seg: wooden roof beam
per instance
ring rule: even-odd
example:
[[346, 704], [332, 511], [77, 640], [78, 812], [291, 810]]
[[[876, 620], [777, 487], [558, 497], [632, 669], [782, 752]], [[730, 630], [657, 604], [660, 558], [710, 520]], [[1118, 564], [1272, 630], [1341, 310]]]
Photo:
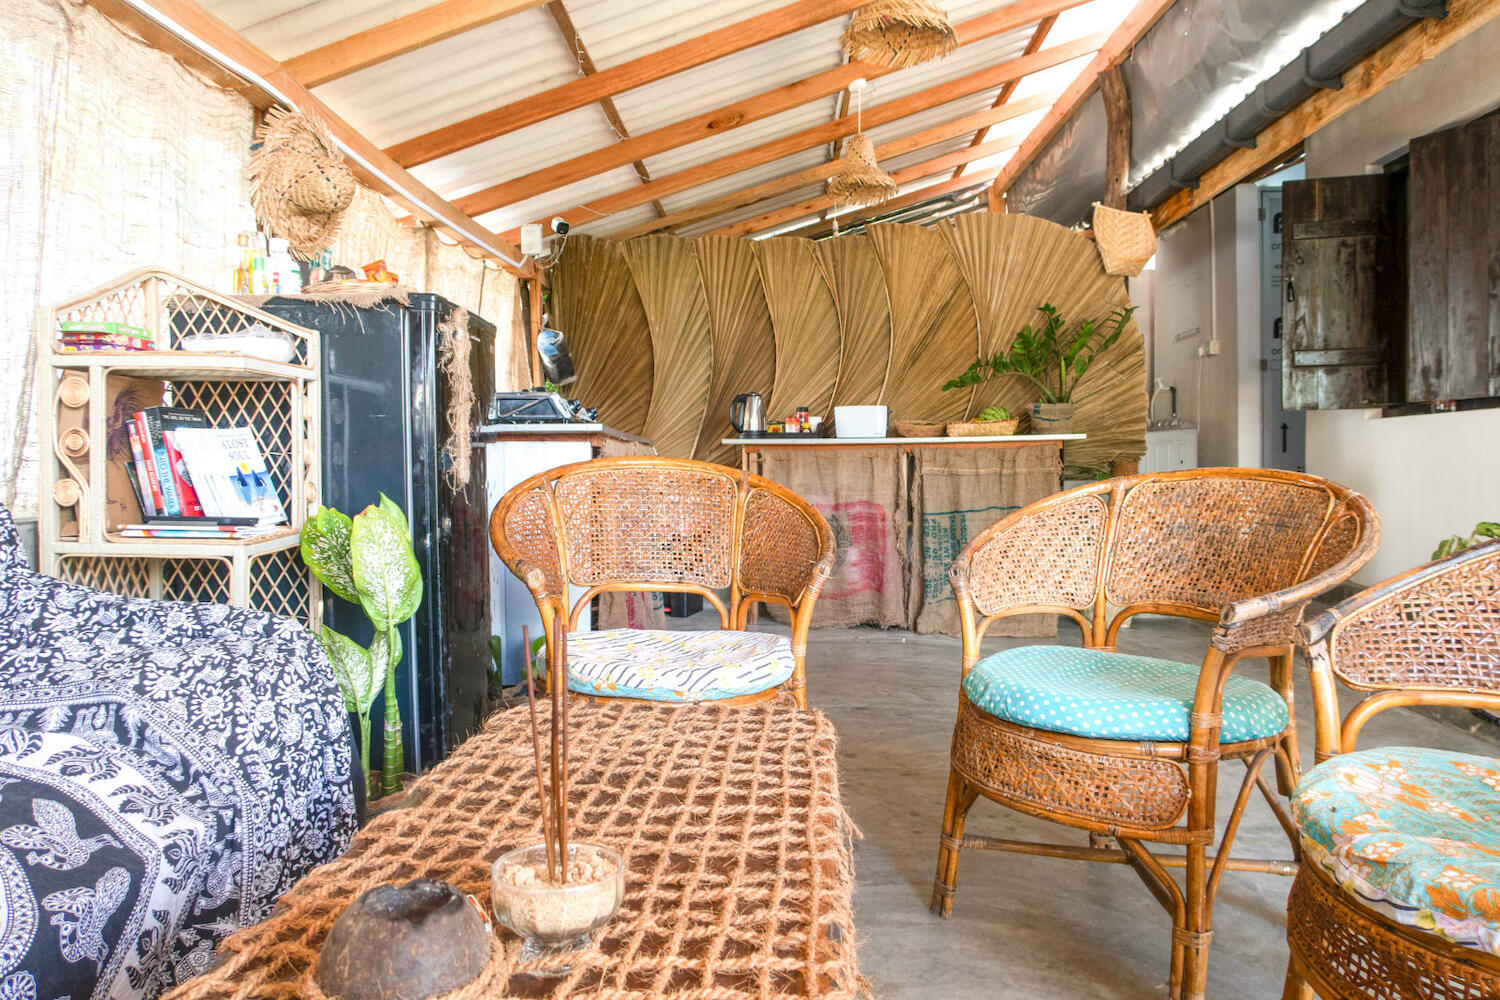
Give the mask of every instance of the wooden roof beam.
[[[838, 161], [819, 164], [670, 213], [663, 218], [609, 233], [610, 238], [625, 239], [671, 227], [681, 226], [730, 212], [831, 177], [841, 167]], [[1005, 113], [1002, 109], [993, 108], [881, 144], [874, 150], [878, 161], [884, 161], [985, 128], [999, 115]], [[1001, 139], [998, 149], [1015, 148], [1024, 136], [1018, 134]]]
[[[858, 124], [855, 116], [831, 122], [656, 179], [642, 189], [633, 189], [609, 195], [584, 205], [551, 212], [535, 221], [542, 223], [559, 214], [573, 225], [580, 225], [644, 203], [648, 200], [704, 184], [852, 134]], [[990, 69], [864, 110], [866, 127], [875, 127], [993, 86]], [[1048, 107], [1061, 95], [1059, 91], [1032, 97], [957, 120], [953, 124], [973, 122], [996, 124]], [[519, 227], [504, 235], [512, 242], [519, 241]]]
[[1064, 92], [1063, 96], [1037, 126], [993, 182], [989, 198], [991, 211], [999, 210], [1000, 201], [1023, 170], [1030, 165], [1062, 127], [1081, 107], [1097, 86], [1100, 74], [1124, 61], [1136, 43], [1173, 4], [1176, 0], [1139, 0], [1111, 34], [1094, 57]]
[[799, 0], [793, 3], [620, 64], [428, 132], [390, 147], [387, 151], [404, 166], [417, 165], [636, 88], [846, 14], [867, 0]]
[[1253, 148], [1237, 149], [1202, 175], [1195, 190], [1179, 190], [1151, 212], [1154, 226], [1159, 230], [1169, 227], [1226, 190], [1283, 157], [1314, 132], [1436, 56], [1487, 23], [1500, 16], [1500, 4], [1492, 0], [1449, 0], [1446, 17], [1423, 19], [1345, 72], [1340, 89], [1321, 89], [1257, 134]]
[[[955, 166], [1015, 149], [1020, 143], [1009, 138], [990, 142], [979, 146], [971, 146], [892, 172], [891, 176], [899, 185], [947, 171]], [[823, 195], [713, 230], [711, 235], [745, 236], [770, 229], [802, 217], [835, 207], [835, 203], [829, 195]], [[960, 178], [961, 186], [975, 184], [974, 178]], [[900, 207], [887, 202], [872, 208], [884, 210], [888, 207]]]
[[313, 87], [328, 83], [374, 65], [540, 5], [547, 0], [445, 0], [433, 5], [289, 58], [282, 65], [303, 86]]
[[264, 94], [265, 106], [281, 104], [317, 118], [325, 124], [357, 177], [366, 185], [392, 198], [419, 219], [444, 231], [482, 256], [494, 259], [510, 272], [529, 277], [535, 266], [521, 256], [518, 249], [474, 221], [398, 165], [291, 76], [283, 65], [193, 0], [104, 0], [99, 9], [109, 17], [119, 16], [128, 27], [146, 41], [171, 52], [186, 46]]
[[[666, 152], [836, 93], [861, 75], [881, 75], [889, 70], [856, 62], [707, 113], [648, 132], [606, 148], [585, 153], [476, 192], [460, 200], [465, 210], [477, 215], [532, 198], [643, 158]], [[1104, 35], [1092, 35], [996, 65], [983, 72], [993, 87], [1090, 53], [1102, 42]], [[987, 15], [976, 20], [996, 23], [997, 15]], [[1002, 14], [1021, 4], [1012, 4], [997, 13]], [[964, 80], [973, 80], [981, 74], [974, 74]], [[1047, 0], [1054, 3], [1078, 0]]]

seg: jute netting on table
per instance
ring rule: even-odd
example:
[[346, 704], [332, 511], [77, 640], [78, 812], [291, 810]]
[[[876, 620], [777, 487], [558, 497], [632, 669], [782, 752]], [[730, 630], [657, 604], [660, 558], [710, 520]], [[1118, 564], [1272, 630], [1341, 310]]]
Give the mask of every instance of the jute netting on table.
[[[490, 963], [477, 981], [448, 995], [449, 1000], [504, 996], [779, 1000], [801, 996], [845, 1000], [866, 992], [857, 968], [852, 917], [851, 829], [839, 800], [835, 732], [823, 714], [765, 707], [614, 705], [575, 707], [570, 714], [572, 840], [611, 847], [627, 859], [626, 888], [621, 911], [601, 933], [600, 947], [577, 958], [572, 971], [557, 979], [539, 979], [517, 964], [519, 941], [507, 931], [496, 935]], [[416, 804], [384, 814], [363, 830], [343, 857], [314, 871], [282, 898], [273, 917], [226, 939], [218, 966], [170, 993], [171, 1000], [325, 998], [312, 979], [320, 947], [337, 915], [359, 894], [377, 885], [425, 876], [446, 879], [487, 902], [491, 862], [503, 852], [540, 841], [538, 803], [526, 708], [496, 715], [450, 759], [421, 779], [412, 791]]]

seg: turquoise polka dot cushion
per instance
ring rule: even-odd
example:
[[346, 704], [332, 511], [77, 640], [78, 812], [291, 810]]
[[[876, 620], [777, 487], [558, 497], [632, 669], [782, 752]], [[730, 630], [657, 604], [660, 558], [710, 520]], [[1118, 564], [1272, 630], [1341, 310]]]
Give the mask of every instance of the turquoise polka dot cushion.
[[1325, 762], [1303, 776], [1291, 799], [1307, 857], [1366, 905], [1403, 924], [1432, 932], [1462, 945], [1500, 955], [1500, 759], [1410, 747], [1384, 747], [1342, 754]]
[[[1198, 666], [1149, 657], [1064, 646], [1028, 646], [1003, 651], [981, 660], [967, 675], [962, 686], [970, 702], [996, 718], [1037, 729], [1099, 739], [1187, 742], [1193, 698], [1200, 670]], [[1285, 701], [1267, 685], [1245, 677], [1231, 675], [1226, 685], [1222, 710], [1221, 743], [1275, 736], [1285, 729], [1290, 718]]]

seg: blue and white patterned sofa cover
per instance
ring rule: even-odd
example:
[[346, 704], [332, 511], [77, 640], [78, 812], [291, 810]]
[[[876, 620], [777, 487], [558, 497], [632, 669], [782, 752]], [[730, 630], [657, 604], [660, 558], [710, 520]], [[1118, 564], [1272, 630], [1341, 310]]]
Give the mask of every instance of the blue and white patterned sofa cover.
[[342, 853], [356, 827], [350, 728], [332, 671], [310, 632], [292, 620], [228, 606], [126, 599], [30, 572], [8, 511], [0, 506], [0, 998], [149, 998], [207, 968], [222, 937], [267, 915], [275, 899], [311, 868]]

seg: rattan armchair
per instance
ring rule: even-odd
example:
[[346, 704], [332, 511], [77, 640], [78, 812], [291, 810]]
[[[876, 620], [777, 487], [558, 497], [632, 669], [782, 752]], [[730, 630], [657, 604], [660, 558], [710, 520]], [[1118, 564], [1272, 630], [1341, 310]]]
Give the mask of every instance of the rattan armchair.
[[[788, 696], [805, 709], [805, 651], [816, 598], [833, 567], [834, 541], [827, 522], [808, 501], [762, 477], [711, 463], [659, 457], [622, 457], [567, 465], [539, 474], [513, 487], [494, 508], [489, 527], [497, 556], [528, 586], [540, 612], [547, 643], [549, 684], [580, 697], [746, 704]], [[617, 631], [577, 633], [582, 611], [596, 595], [609, 590], [699, 593], [719, 612], [721, 630], [716, 632]], [[751, 608], [760, 601], [784, 605], [790, 610], [791, 638], [746, 631]]]
[[[1289, 963], [1284, 997], [1305, 1000], [1315, 991], [1326, 1000], [1467, 1000], [1500, 995], [1500, 760], [1405, 746], [1355, 750], [1361, 730], [1379, 711], [1404, 705], [1454, 705], [1500, 710], [1500, 543], [1493, 543], [1413, 570], [1360, 593], [1307, 623], [1302, 630], [1313, 685], [1318, 765], [1305, 776], [1292, 799], [1307, 858], [1293, 884], [1288, 905]], [[1338, 683], [1368, 694], [1340, 719]]]
[[[1297, 849], [1288, 809], [1260, 770], [1272, 759], [1282, 796], [1298, 778], [1297, 730], [1291, 708], [1293, 636], [1309, 600], [1347, 579], [1374, 553], [1379, 521], [1365, 498], [1317, 477], [1269, 470], [1209, 469], [1121, 478], [1068, 490], [1009, 515], [972, 540], [949, 570], [963, 628], [962, 676], [932, 908], [950, 917], [962, 847], [1131, 865], [1172, 919], [1171, 997], [1198, 1000], [1204, 996], [1213, 900], [1224, 870], [1294, 873], [1295, 861], [1233, 859], [1229, 854], [1243, 810], [1258, 786]], [[1215, 622], [1201, 665], [1117, 654], [1119, 629], [1142, 611]], [[1088, 846], [964, 836], [966, 814], [980, 796], [1089, 833]], [[1082, 630], [1083, 646], [1021, 647], [981, 658], [980, 644], [989, 625], [1004, 617], [1041, 612], [1067, 617]], [[1227, 758], [1245, 762], [1246, 774], [1213, 853], [1219, 762]], [[1231, 673], [1249, 657], [1271, 661], [1271, 686]], [[1155, 852], [1146, 844], [1179, 845], [1181, 852]], [[1167, 873], [1173, 867], [1186, 869], [1183, 886]]]

